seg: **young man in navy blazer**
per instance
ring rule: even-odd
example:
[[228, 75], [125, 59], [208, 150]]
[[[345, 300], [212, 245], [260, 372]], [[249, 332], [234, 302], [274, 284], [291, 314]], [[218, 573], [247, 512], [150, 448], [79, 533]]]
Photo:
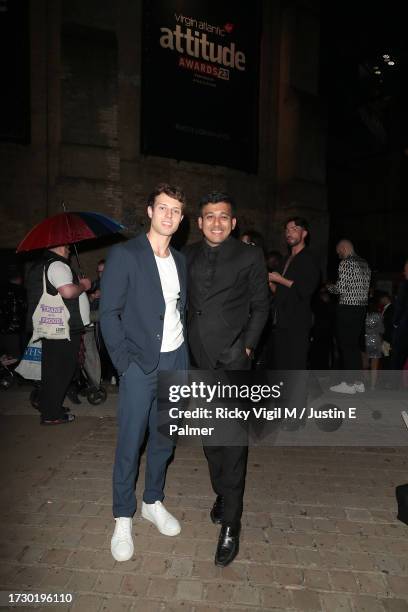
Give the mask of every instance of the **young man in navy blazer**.
[[162, 503], [166, 468], [173, 451], [173, 443], [164, 444], [157, 431], [157, 374], [159, 370], [188, 369], [188, 358], [184, 340], [184, 316], [186, 297], [186, 269], [184, 256], [168, 246], [172, 235], [176, 232], [183, 217], [185, 197], [180, 188], [160, 183], [148, 198], [147, 212], [151, 222], [149, 231], [112, 249], [104, 269], [101, 285], [100, 320], [103, 336], [112, 361], [120, 376], [118, 423], [118, 434], [113, 477], [113, 511], [115, 527], [111, 542], [111, 553], [117, 561], [127, 561], [133, 556], [132, 518], [136, 510], [135, 486], [141, 446], [149, 428], [145, 482], [141, 515], [155, 524], [163, 535], [174, 536], [180, 532], [180, 524], [166, 509]]

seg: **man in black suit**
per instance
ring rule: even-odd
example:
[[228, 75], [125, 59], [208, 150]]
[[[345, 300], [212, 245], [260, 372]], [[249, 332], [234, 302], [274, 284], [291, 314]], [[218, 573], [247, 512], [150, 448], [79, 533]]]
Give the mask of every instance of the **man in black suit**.
[[275, 296], [274, 365], [275, 369], [282, 370], [306, 370], [309, 345], [309, 335], [312, 324], [311, 298], [317, 287], [320, 274], [319, 268], [313, 256], [307, 247], [306, 240], [309, 233], [307, 221], [300, 217], [293, 217], [286, 222], [285, 229], [285, 234], [290, 253], [284, 265], [282, 273], [274, 272], [269, 273], [269, 281], [277, 284]]
[[[185, 251], [189, 273], [188, 318], [189, 343], [194, 364], [200, 369], [247, 370], [251, 369], [251, 359], [268, 316], [269, 301], [266, 268], [261, 248], [247, 245], [230, 236], [236, 224], [235, 204], [229, 194], [213, 191], [201, 199], [198, 224], [203, 234], [203, 240], [187, 247]], [[215, 558], [216, 565], [225, 566], [232, 562], [238, 552], [247, 458], [247, 446], [205, 446], [204, 451], [208, 461], [212, 485], [217, 497], [210, 515], [213, 522], [222, 525]]]

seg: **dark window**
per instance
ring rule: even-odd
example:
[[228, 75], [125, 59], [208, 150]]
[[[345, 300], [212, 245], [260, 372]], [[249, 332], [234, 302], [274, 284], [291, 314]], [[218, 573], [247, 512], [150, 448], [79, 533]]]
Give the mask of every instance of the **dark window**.
[[26, 143], [30, 143], [30, 62], [29, 45], [30, 41], [29, 34], [29, 0], [0, 0], [0, 73], [1, 83], [0, 88], [1, 92], [0, 99], [0, 140]]

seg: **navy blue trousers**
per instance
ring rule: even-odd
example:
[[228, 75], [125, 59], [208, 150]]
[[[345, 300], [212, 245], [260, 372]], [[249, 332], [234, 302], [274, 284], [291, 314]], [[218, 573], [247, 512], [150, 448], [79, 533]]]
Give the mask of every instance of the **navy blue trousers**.
[[176, 351], [161, 353], [158, 368], [148, 375], [133, 361], [120, 380], [118, 420], [118, 434], [113, 477], [113, 517], [132, 517], [136, 511], [135, 485], [138, 473], [141, 447], [148, 429], [147, 456], [143, 500], [148, 504], [163, 500], [166, 470], [174, 448], [172, 441], [166, 442], [157, 430], [157, 373], [162, 370], [188, 370], [188, 355], [184, 342]]

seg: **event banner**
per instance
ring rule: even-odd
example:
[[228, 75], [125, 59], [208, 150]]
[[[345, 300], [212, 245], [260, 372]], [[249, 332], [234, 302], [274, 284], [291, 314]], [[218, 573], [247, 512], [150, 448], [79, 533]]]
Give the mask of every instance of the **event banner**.
[[142, 153], [147, 154], [232, 167], [250, 172], [257, 171], [259, 54], [260, 38], [260, 2], [240, 3], [233, 0], [144, 0], [143, 17], [142, 121]]

